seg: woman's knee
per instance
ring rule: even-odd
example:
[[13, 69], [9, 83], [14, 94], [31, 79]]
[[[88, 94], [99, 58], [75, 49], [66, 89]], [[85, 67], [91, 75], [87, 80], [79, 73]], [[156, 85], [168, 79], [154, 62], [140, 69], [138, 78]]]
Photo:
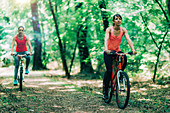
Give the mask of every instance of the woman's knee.
[[30, 56], [28, 56], [27, 55], [26, 60], [30, 61]]
[[17, 55], [15, 58], [15, 66], [18, 67], [19, 65], [19, 59]]

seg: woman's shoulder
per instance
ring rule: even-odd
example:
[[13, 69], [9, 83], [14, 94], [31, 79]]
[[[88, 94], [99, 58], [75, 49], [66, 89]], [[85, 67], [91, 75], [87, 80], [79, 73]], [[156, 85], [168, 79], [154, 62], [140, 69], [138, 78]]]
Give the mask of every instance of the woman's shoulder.
[[127, 31], [126, 28], [122, 27], [121, 26], [123, 33]]
[[111, 26], [107, 28], [106, 31], [107, 32], [111, 32], [111, 31], [113, 27]]
[[107, 28], [111, 30], [112, 28], [113, 30], [113, 26], [111, 26]]
[[26, 40], [28, 40], [28, 35], [27, 37], [24, 33], [25, 39]]

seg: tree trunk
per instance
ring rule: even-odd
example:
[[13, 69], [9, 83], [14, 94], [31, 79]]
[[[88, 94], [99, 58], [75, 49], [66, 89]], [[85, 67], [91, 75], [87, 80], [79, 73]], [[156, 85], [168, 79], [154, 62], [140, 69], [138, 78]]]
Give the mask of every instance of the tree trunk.
[[31, 3], [32, 19], [32, 21], [34, 32], [34, 49], [33, 64], [33, 70], [38, 70], [43, 69], [43, 67], [41, 57], [42, 46], [40, 33], [41, 33], [40, 29], [40, 25], [38, 19], [38, 11], [37, 0], [32, 0], [30, 1]]
[[43, 66], [46, 70], [47, 69], [46, 64], [47, 64], [47, 60], [46, 55], [47, 54], [46, 51], [45, 46], [46, 48], [46, 43], [44, 31], [44, 27], [43, 23], [41, 23], [42, 31], [42, 35], [43, 41], [42, 42], [43, 44], [42, 51], [43, 49], [42, 53], [43, 57], [42, 55], [43, 62], [42, 60], [43, 64]]
[[167, 34], [168, 34], [168, 29], [164, 36], [159, 48], [159, 51], [157, 57], [157, 61], [155, 67], [154, 75], [152, 81], [153, 79], [154, 84], [155, 83], [155, 79], [157, 70], [158, 62], [159, 64], [159, 59], [162, 47], [164, 41]]
[[[89, 73], [93, 73], [94, 71], [92, 66], [89, 52], [86, 39], [87, 37], [87, 26], [79, 25], [79, 29], [77, 33], [77, 42], [79, 50], [80, 64], [80, 72], [82, 73], [86, 72]], [[82, 2], [81, 2], [80, 2], [76, 5], [75, 9], [76, 11], [79, 7], [80, 9], [83, 4]], [[86, 19], [87, 21], [87, 18]]]
[[167, 4], [169, 15], [170, 17], [170, 0], [167, 0]]
[[[157, 71], [157, 67], [159, 62], [159, 58], [161, 53], [162, 45], [168, 32], [168, 29], [164, 36], [160, 45], [159, 50], [157, 57], [157, 61], [155, 67], [153, 78], [154, 79], [152, 79], [155, 84], [155, 79]], [[168, 17], [165, 12], [165, 11], [161, 5], [158, 0], [155, 0], [161, 9], [166, 19], [167, 23], [169, 23], [169, 21]], [[169, 1], [168, 0], [168, 2], [169, 2]]]
[[[104, 31], [106, 31], [106, 29], [107, 29], [109, 25], [108, 16], [106, 11], [103, 11], [103, 9], [106, 9], [106, 2], [103, 0], [98, 0], [98, 4], [100, 8], [101, 12], [102, 19], [104, 28]], [[104, 61], [102, 61], [99, 57], [96, 71], [96, 75], [97, 74], [101, 73], [99, 72], [101, 67], [104, 63]]]
[[[55, 16], [53, 8], [51, 2], [51, 0], [49, 0], [50, 7], [53, 17], [55, 24], [56, 32], [59, 40], [58, 45], [59, 43], [60, 52], [62, 61], [63, 67], [65, 71], [66, 76], [69, 78], [70, 78], [70, 73], [69, 73], [66, 61], [65, 55], [62, 44], [61, 38], [60, 38], [58, 26], [56, 17]], [[57, 5], [55, 5], [56, 7], [57, 9]], [[57, 14], [57, 10], [56, 8], [56, 12]]]
[[101, 14], [103, 22], [104, 30], [104, 32], [107, 28], [109, 24], [108, 20], [108, 16], [106, 11], [103, 11], [103, 9], [106, 9], [106, 4], [104, 0], [99, 0], [98, 3], [101, 10]]
[[88, 49], [86, 38], [87, 38], [87, 26], [83, 29], [81, 29], [81, 32], [79, 36], [78, 37], [78, 46], [79, 50], [80, 64], [80, 69], [81, 73], [85, 72], [89, 73], [93, 73], [93, 70], [91, 62], [90, 55]]

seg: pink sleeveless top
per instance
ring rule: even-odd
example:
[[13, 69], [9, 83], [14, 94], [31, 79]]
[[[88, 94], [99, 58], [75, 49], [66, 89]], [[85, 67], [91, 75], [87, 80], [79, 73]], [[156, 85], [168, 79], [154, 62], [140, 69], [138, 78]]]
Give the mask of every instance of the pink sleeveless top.
[[23, 39], [21, 40], [18, 39], [18, 33], [16, 36], [16, 44], [17, 42], [16, 50], [14, 51], [18, 52], [22, 52], [27, 51], [27, 45], [26, 47], [27, 42], [24, 34], [23, 35]]
[[119, 36], [115, 36], [113, 33], [113, 27], [111, 27], [111, 32], [109, 36], [108, 45], [108, 50], [112, 50], [111, 51], [115, 50], [116, 52], [121, 51], [120, 46], [123, 35], [123, 32], [121, 26], [120, 28], [120, 32]]

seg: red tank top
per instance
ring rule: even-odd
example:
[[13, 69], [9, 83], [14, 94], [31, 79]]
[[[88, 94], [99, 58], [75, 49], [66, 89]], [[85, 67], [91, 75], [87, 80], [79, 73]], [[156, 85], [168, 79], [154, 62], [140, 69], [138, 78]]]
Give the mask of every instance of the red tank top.
[[17, 42], [16, 50], [14, 51], [18, 52], [22, 52], [27, 51], [27, 45], [26, 47], [27, 43], [24, 33], [23, 35], [23, 39], [21, 40], [18, 39], [18, 33], [16, 36], [16, 44]]
[[113, 27], [111, 27], [111, 32], [109, 36], [108, 45], [108, 50], [112, 50], [110, 51], [115, 50], [116, 52], [121, 51], [120, 46], [123, 35], [123, 32], [121, 26], [120, 28], [120, 32], [119, 36], [115, 36], [113, 33]]

